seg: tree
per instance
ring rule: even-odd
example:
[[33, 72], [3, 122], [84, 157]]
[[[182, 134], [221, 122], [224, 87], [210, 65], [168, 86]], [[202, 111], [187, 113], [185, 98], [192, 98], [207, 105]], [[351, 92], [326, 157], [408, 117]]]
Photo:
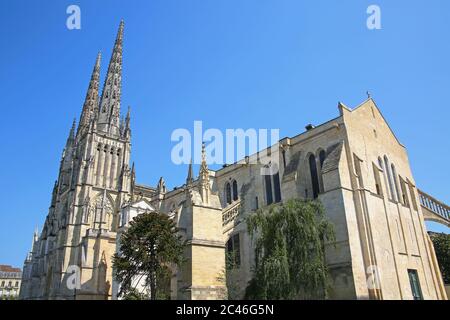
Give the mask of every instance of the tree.
[[217, 278], [218, 281], [226, 287], [226, 291], [221, 295], [221, 300], [238, 300], [240, 297], [240, 288], [236, 280], [238, 276], [240, 271], [236, 265], [235, 253], [225, 253], [225, 266]]
[[137, 216], [130, 223], [130, 227], [122, 236], [120, 240], [120, 252], [115, 254], [113, 258], [113, 266], [115, 270], [115, 278], [120, 284], [119, 296], [129, 299], [141, 299], [147, 296], [138, 292], [136, 288], [139, 279], [143, 279], [146, 288], [149, 293], [150, 299], [154, 300], [163, 298], [166, 299], [170, 297], [168, 292], [170, 288], [171, 267], [179, 265], [183, 262], [183, 252], [185, 244], [178, 232], [175, 224], [167, 215], [156, 212], [147, 212]]
[[442, 274], [443, 280], [445, 284], [450, 284], [450, 235], [442, 233], [431, 233], [431, 238], [437, 258], [440, 269]]
[[255, 259], [254, 276], [246, 288], [246, 298], [251, 299], [322, 299], [327, 297], [328, 283], [328, 272], [325, 259], [325, 242], [335, 242], [334, 227], [326, 218], [323, 207], [320, 202], [316, 201], [292, 199], [283, 204], [273, 205], [260, 210], [247, 218], [248, 231], [255, 243]]

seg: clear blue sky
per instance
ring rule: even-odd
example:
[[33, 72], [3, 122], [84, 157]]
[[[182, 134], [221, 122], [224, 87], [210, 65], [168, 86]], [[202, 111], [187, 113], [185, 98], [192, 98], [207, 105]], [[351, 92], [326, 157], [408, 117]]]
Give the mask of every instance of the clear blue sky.
[[[0, 129], [0, 178], [0, 263], [21, 266], [29, 247], [35, 225], [42, 227], [49, 205], [52, 186], [57, 176], [60, 157], [73, 118], [79, 115], [96, 55], [99, 50], [103, 51], [102, 76], [105, 74], [119, 20], [124, 18], [125, 27], [122, 110], [132, 105], [133, 159], [136, 163], [138, 183], [154, 185], [162, 175], [170, 188], [185, 181], [187, 167], [172, 164], [170, 135], [175, 128], [192, 128], [194, 120], [203, 120], [204, 126], [210, 128], [281, 128], [281, 136], [291, 136], [301, 132], [307, 123], [320, 123], [337, 116], [337, 101], [354, 107], [366, 98], [365, 91], [370, 91], [402, 143], [406, 145], [417, 186], [450, 204], [450, 147], [450, 137], [448, 92], [450, 87], [450, 0], [402, 0], [307, 1], [293, 0], [194, 0], [128, 1], [2, 0], [0, 4], [0, 91], [3, 120]], [[382, 8], [382, 30], [371, 31], [366, 28], [367, 8], [373, 2]], [[81, 7], [81, 30], [67, 30], [66, 25], [66, 9], [72, 3]], [[445, 230], [435, 226], [433, 230]]]

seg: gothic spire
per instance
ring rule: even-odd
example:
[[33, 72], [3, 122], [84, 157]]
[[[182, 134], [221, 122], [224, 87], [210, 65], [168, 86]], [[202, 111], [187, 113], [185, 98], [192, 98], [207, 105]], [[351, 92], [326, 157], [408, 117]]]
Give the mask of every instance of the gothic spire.
[[74, 118], [73, 121], [73, 123], [66, 141], [66, 144], [63, 150], [62, 158], [61, 161], [63, 161], [66, 159], [66, 155], [71, 154], [71, 149], [74, 143], [75, 139], [76, 120], [76, 118]]
[[70, 130], [69, 135], [67, 139], [66, 146], [66, 148], [71, 146], [72, 145], [75, 138], [76, 120], [76, 118], [74, 118], [73, 121], [72, 126]]
[[83, 130], [89, 126], [90, 122], [95, 116], [98, 109], [98, 99], [99, 83], [100, 73], [101, 53], [99, 52], [97, 56], [90, 80], [85, 100], [83, 106], [82, 112], [80, 118], [79, 126], [77, 132], [77, 138], [83, 131]]
[[98, 119], [98, 126], [99, 130], [113, 134], [118, 136], [119, 132], [120, 104], [121, 100], [121, 85], [122, 63], [122, 47], [123, 37], [124, 23], [123, 19], [120, 23], [119, 28], [115, 42], [107, 73], [105, 80], [101, 98]]
[[193, 176], [192, 159], [191, 160], [189, 166], [187, 179], [186, 180], [186, 185], [190, 185], [192, 184], [194, 180]]

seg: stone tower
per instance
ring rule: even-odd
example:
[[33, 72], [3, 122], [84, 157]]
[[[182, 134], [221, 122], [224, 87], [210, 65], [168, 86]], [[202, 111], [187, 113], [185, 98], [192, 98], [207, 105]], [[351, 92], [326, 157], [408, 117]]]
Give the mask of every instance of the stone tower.
[[99, 94], [100, 65], [101, 55], [98, 54], [89, 84], [78, 127], [74, 123], [70, 131], [62, 156], [58, 178], [55, 184], [48, 215], [39, 239], [34, 241], [31, 257], [27, 263], [31, 270], [26, 289], [21, 294], [23, 299], [108, 299], [111, 295], [112, 264], [111, 259], [115, 251], [115, 243], [118, 220], [118, 213], [123, 203], [128, 200], [131, 187], [131, 171], [129, 167], [131, 143], [130, 111], [124, 120], [120, 121], [122, 59], [122, 48], [124, 25], [122, 20], [118, 31], [100, 99]]

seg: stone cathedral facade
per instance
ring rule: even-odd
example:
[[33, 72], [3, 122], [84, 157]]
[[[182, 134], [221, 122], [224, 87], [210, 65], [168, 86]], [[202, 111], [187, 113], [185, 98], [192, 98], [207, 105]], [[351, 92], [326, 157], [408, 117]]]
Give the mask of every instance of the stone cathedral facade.
[[129, 110], [125, 119], [120, 119], [123, 27], [121, 22], [102, 91], [99, 98], [100, 54], [95, 63], [78, 126], [73, 125], [62, 156], [58, 178], [54, 186], [49, 210], [42, 232], [34, 235], [32, 248], [24, 263], [21, 299], [116, 299], [119, 284], [113, 280], [112, 256], [120, 247], [120, 236], [135, 216], [149, 210], [163, 212], [173, 218], [187, 242], [185, 253], [187, 262], [174, 272], [171, 283], [171, 298], [176, 299], [223, 299], [226, 288], [220, 277], [224, 270], [226, 252], [233, 252], [236, 258], [232, 281], [237, 287], [237, 298], [242, 297], [247, 283], [251, 279], [254, 256], [252, 241], [247, 232], [245, 218], [259, 208], [292, 198], [309, 199], [317, 198], [323, 203], [328, 217], [335, 225], [336, 243], [326, 249], [326, 257], [332, 285], [331, 299], [447, 299], [431, 241], [426, 232], [421, 204], [405, 148], [396, 138], [373, 99], [369, 98], [353, 110], [339, 102], [339, 116], [316, 127], [309, 125], [304, 132], [294, 137], [281, 139], [276, 147], [277, 169], [261, 174], [261, 165], [248, 161], [253, 155], [216, 171], [207, 168], [204, 150], [198, 178], [194, 175], [191, 164], [184, 184], [168, 192], [162, 177], [155, 188], [136, 184], [134, 166], [130, 167], [131, 135]]

